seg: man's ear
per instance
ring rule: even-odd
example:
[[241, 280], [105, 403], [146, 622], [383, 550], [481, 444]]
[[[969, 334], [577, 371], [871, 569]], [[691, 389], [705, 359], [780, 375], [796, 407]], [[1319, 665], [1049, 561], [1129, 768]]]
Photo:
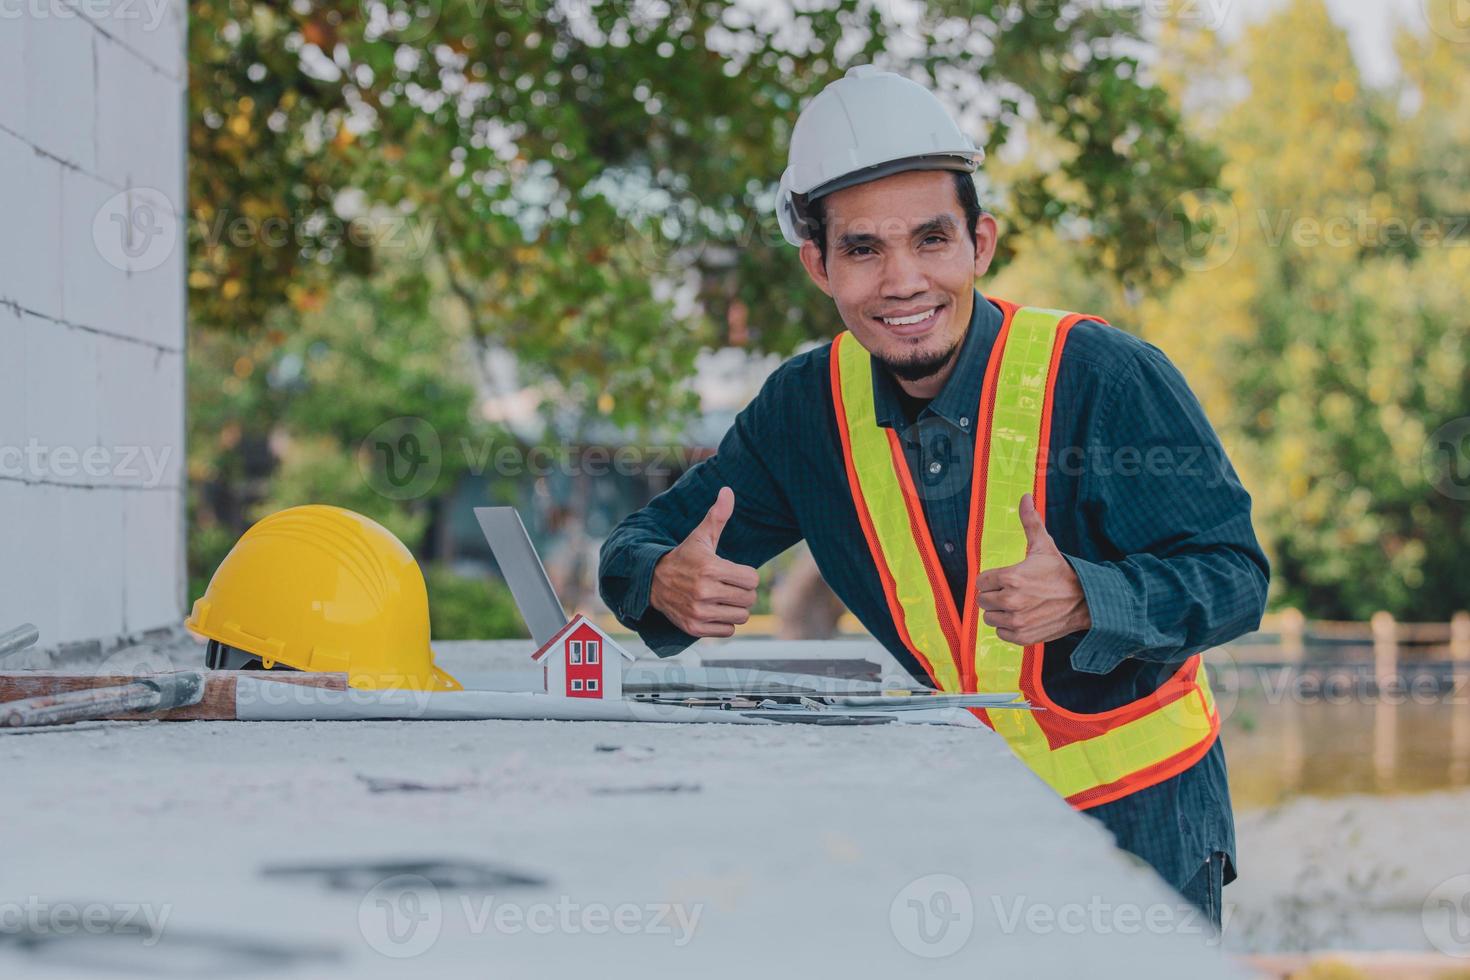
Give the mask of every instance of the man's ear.
[[981, 212], [976, 221], [975, 232], [975, 274], [978, 279], [986, 274], [995, 254], [998, 240], [998, 227], [992, 215], [987, 212]]
[[819, 248], [813, 240], [809, 238], [803, 241], [799, 253], [801, 261], [809, 277], [818, 288], [830, 297], [832, 294], [823, 257]]

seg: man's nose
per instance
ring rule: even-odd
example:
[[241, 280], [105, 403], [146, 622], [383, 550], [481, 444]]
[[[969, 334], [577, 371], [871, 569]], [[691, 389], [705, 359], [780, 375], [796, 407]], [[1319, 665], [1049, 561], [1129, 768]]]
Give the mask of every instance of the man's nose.
[[889, 254], [885, 262], [883, 279], [881, 284], [884, 297], [899, 299], [910, 297], [924, 292], [927, 287], [927, 278], [917, 257], [906, 249], [901, 249]]

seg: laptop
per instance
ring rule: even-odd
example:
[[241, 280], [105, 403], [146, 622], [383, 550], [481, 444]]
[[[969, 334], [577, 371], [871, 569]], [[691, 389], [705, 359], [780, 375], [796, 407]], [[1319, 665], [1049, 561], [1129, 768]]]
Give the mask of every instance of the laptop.
[[535, 642], [539, 646], [550, 640], [569, 620], [516, 509], [510, 506], [474, 507], [474, 512], [504, 578]]

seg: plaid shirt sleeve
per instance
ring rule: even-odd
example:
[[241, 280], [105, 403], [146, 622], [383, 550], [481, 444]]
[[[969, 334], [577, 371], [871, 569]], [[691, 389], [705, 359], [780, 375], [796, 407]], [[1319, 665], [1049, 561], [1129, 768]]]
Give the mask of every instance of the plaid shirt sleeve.
[[780, 416], [769, 409], [785, 374], [779, 368], [738, 416], [721, 441], [714, 456], [702, 460], [681, 475], [674, 485], [618, 524], [606, 539], [600, 552], [599, 577], [601, 597], [622, 624], [636, 631], [654, 653], [665, 658], [685, 649], [697, 639], [676, 627], [664, 614], [649, 604], [654, 568], [663, 555], [678, 545], [703, 519], [723, 486], [732, 487], [736, 507], [720, 538], [716, 554], [731, 561], [758, 568], [803, 538], [792, 506], [765, 453], [790, 441], [779, 432], [768, 431]]
[[1109, 673], [1125, 658], [1172, 664], [1258, 627], [1265, 606], [1270, 567], [1251, 526], [1250, 501], [1204, 412], [1179, 371], [1157, 347], [1145, 345], [1113, 382], [1088, 438], [1088, 464], [1082, 477], [1080, 504], [1088, 520], [1115, 553], [1115, 559], [1094, 561], [1067, 556], [1083, 588], [1093, 625], [1072, 653], [1071, 664], [1078, 672]]

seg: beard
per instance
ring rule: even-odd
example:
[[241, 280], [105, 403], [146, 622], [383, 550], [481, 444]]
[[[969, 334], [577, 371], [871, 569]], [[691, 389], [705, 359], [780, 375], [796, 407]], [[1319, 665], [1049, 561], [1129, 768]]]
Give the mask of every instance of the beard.
[[893, 360], [875, 355], [872, 357], [891, 373], [904, 381], [919, 381], [937, 374], [952, 358], [964, 339], [962, 334], [943, 352], [929, 354], [919, 353], [900, 360]]

